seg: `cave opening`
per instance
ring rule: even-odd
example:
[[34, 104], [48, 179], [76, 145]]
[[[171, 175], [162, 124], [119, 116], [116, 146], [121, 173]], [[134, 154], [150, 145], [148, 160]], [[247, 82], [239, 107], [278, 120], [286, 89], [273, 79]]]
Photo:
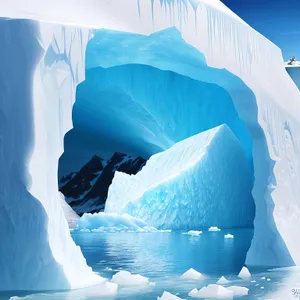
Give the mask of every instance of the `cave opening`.
[[[66, 200], [78, 215], [103, 211], [115, 170], [130, 174], [138, 174], [153, 155], [166, 151], [182, 141], [225, 124], [236, 141], [231, 145], [232, 139], [228, 139], [222, 135], [211, 152], [213, 157], [208, 163], [214, 165], [206, 168], [212, 172], [208, 189], [217, 189], [227, 191], [227, 195], [222, 200], [222, 193], [211, 193], [209, 201], [217, 200], [218, 205], [207, 211], [206, 223], [199, 223], [191, 221], [183, 226], [180, 222], [173, 229], [197, 229], [197, 226], [219, 225], [225, 228], [252, 228], [255, 214], [255, 208], [252, 192], [254, 181], [254, 173], [252, 149], [252, 138], [245, 123], [240, 116], [244, 110], [238, 111], [230, 93], [218, 83], [229, 82], [241, 96], [251, 93], [241, 80], [225, 70], [214, 69], [207, 66], [203, 54], [186, 44], [176, 29], [171, 28], [149, 36], [143, 36], [106, 30], [98, 30], [87, 46], [85, 80], [77, 86], [75, 103], [72, 111], [73, 128], [64, 137], [64, 152], [59, 161], [58, 177], [60, 190], [65, 196]], [[246, 254], [251, 244], [252, 234], [248, 235], [248, 239], [243, 247], [241, 263], [245, 261]], [[256, 110], [255, 97], [252, 103], [244, 103], [245, 110]], [[225, 169], [219, 174], [229, 174], [228, 178], [217, 178], [218, 168]], [[201, 214], [194, 213], [183, 218], [204, 218]], [[234, 192], [239, 184], [243, 178], [242, 192]], [[162, 229], [171, 228], [169, 223], [157, 225]], [[232, 153], [231, 160], [226, 158], [227, 153]], [[180, 218], [178, 211], [174, 219]], [[124, 211], [131, 214], [131, 210]], [[145, 215], [149, 210], [148, 206]]]

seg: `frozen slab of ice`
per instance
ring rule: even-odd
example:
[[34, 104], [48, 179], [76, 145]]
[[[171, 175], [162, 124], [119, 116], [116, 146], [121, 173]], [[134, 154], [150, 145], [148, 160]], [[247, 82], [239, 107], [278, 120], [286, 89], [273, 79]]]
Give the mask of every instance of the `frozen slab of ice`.
[[[226, 125], [222, 125], [179, 142], [167, 150], [151, 157], [143, 168], [137, 175], [131, 176], [117, 171], [109, 189], [105, 212], [110, 213], [125, 213], [143, 220], [149, 225], [158, 228], [178, 229], [187, 228], [207, 228], [212, 223], [222, 227], [242, 227], [251, 225], [254, 214], [254, 203], [251, 195], [252, 183], [251, 173], [242, 147], [237, 139]], [[218, 230], [214, 226], [212, 230]]]
[[201, 273], [197, 271], [192, 268], [191, 268], [179, 277], [181, 278], [179, 279], [186, 280], [202, 280], [203, 278], [203, 274], [201, 274]]
[[166, 291], [164, 291], [161, 297], [157, 297], [157, 300], [180, 300], [183, 299]]
[[248, 268], [244, 266], [239, 273], [238, 276], [239, 277], [242, 279], [246, 280], [250, 280], [251, 276], [251, 274], [248, 269]]
[[112, 282], [117, 284], [121, 286], [147, 286], [151, 284], [149, 281], [149, 279], [141, 275], [137, 274], [134, 275], [127, 271], [121, 271], [112, 276]]
[[206, 287], [204, 287], [199, 290], [196, 289], [196, 288], [191, 291], [190, 291], [188, 295], [193, 298], [199, 298], [208, 299], [206, 298], [213, 299], [224, 299], [229, 300], [233, 299], [234, 292], [220, 285], [215, 284], [211, 284]]
[[237, 286], [231, 286], [227, 287], [227, 289], [233, 292], [234, 297], [239, 297], [248, 295], [249, 289], [245, 287]]

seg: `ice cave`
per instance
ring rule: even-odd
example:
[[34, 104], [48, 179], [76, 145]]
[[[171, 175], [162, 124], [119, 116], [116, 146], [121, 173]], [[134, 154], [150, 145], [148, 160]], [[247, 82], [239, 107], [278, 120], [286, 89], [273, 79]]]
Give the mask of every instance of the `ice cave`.
[[[218, 0], [155, 0], [99, 1], [87, 0], [83, 9], [80, 0], [53, 1], [43, 5], [33, 0], [26, 4], [17, 0], [10, 3], [0, 0], [0, 89], [2, 93], [0, 99], [0, 291], [58, 291], [98, 286], [98, 291], [114, 294], [125, 276], [151, 286], [144, 278], [121, 271], [109, 283], [103, 274], [88, 266], [75, 237], [71, 238], [69, 226], [82, 226], [83, 230], [101, 233], [102, 225], [114, 227], [121, 223], [129, 231], [168, 233], [172, 230], [184, 230], [179, 239], [195, 237], [206, 238], [199, 229], [217, 235], [220, 228], [228, 230], [245, 227], [253, 228], [248, 244], [243, 246], [242, 263], [250, 267], [288, 267], [300, 264], [298, 233], [300, 222], [299, 186], [300, 174], [299, 145], [300, 93], [285, 69], [280, 49], [248, 25]], [[112, 242], [111, 254], [125, 260], [124, 248], [144, 239], [128, 236], [126, 240], [115, 240], [115, 236], [99, 237], [103, 244]], [[186, 250], [165, 234], [162, 242], [169, 241], [171, 255], [177, 261], [176, 246], [183, 254]], [[234, 236], [227, 231], [221, 246], [229, 249]], [[144, 261], [143, 250], [130, 260]], [[155, 263], [159, 264], [161, 259], [153, 248]], [[186, 255], [199, 259], [197, 253], [187, 251]], [[68, 17], [61, 13], [68, 10]]]

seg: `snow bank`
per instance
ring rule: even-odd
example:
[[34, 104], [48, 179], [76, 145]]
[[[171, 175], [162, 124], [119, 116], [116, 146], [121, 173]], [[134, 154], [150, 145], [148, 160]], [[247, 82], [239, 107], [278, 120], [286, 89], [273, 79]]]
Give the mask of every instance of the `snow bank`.
[[157, 300], [180, 300], [183, 299], [179, 297], [168, 292], [164, 291], [161, 297], [157, 297]]
[[[212, 223], [227, 227], [244, 227], [251, 226], [254, 214], [254, 207], [251, 194], [252, 184], [252, 178], [244, 151], [237, 139], [225, 124], [196, 135], [177, 143], [167, 150], [152, 156], [140, 172], [135, 175], [129, 175], [120, 172], [116, 172], [108, 193], [105, 210], [108, 213], [127, 213], [144, 221], [151, 226], [158, 228], [182, 229], [187, 228], [206, 228]], [[210, 230], [220, 230], [216, 227], [211, 227]], [[234, 208], [229, 210], [228, 206]]]
[[143, 276], [138, 274], [134, 275], [127, 271], [121, 271], [112, 276], [112, 282], [117, 284], [121, 286], [127, 287], [132, 286], [146, 286], [151, 285], [151, 282], [149, 282], [149, 279]]
[[242, 279], [246, 280], [250, 280], [251, 276], [251, 274], [248, 269], [248, 268], [244, 266], [239, 273], [238, 276], [239, 277]]
[[203, 279], [203, 275], [199, 272], [195, 270], [192, 268], [191, 268], [179, 277], [181, 278], [179, 279], [186, 280], [201, 280]]

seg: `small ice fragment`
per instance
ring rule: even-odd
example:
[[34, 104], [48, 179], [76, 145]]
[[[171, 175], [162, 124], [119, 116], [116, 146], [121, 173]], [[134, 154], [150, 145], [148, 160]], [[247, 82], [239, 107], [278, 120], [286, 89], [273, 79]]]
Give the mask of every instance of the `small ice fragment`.
[[259, 286], [258, 282], [256, 285], [255, 283], [255, 286]]
[[264, 286], [261, 286], [261, 289], [264, 289]]
[[199, 272], [191, 268], [179, 277], [181, 278], [179, 279], [186, 280], [199, 280], [203, 279], [203, 275]]
[[256, 280], [253, 280], [250, 282], [255, 283], [256, 283]]
[[215, 226], [211, 226], [208, 230], [209, 231], [221, 231], [221, 229], [219, 229], [219, 228]]
[[233, 239], [234, 237], [235, 236], [231, 234], [228, 234], [224, 235], [224, 238], [227, 239]]
[[189, 231], [182, 234], [194, 236], [198, 236], [202, 234], [202, 231], [192, 230]]
[[164, 291], [161, 297], [157, 297], [157, 300], [180, 300], [183, 299], [179, 297], [172, 294], [168, 292]]
[[230, 282], [223, 276], [217, 281], [217, 284], [221, 285], [219, 284], [226, 284]]
[[191, 291], [190, 291], [188, 295], [193, 298], [197, 298], [222, 299], [229, 299], [229, 300], [233, 299], [234, 294], [233, 291], [230, 290], [220, 285], [214, 284], [210, 284], [206, 287], [201, 288], [199, 291], [196, 288]]
[[244, 296], [248, 295], [249, 289], [245, 287], [237, 286], [229, 286], [231, 287], [227, 287], [227, 289], [233, 292], [233, 296], [240, 297], [240, 296]]
[[251, 275], [247, 267], [244, 266], [241, 270], [239, 274], [238, 273], [238, 277], [245, 280], [249, 280], [251, 277]]
[[269, 278], [267, 278], [267, 281], [271, 281], [271, 279]]
[[150, 283], [148, 279], [148, 278], [145, 277], [138, 274], [136, 275], [134, 275], [127, 271], [121, 271], [112, 276], [112, 282], [117, 284], [121, 286], [134, 286], [149, 285]]

